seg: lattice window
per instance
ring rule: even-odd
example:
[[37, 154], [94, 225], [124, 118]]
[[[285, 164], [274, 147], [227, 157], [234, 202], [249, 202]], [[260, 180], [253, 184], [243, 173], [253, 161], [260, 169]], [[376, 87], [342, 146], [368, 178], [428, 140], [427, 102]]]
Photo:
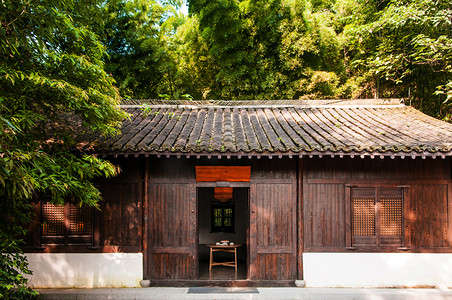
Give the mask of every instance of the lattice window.
[[353, 213], [353, 236], [375, 236], [375, 199], [371, 198], [360, 198], [358, 199], [353, 199], [352, 209]]
[[60, 206], [52, 204], [48, 202], [42, 202], [42, 225], [41, 244], [54, 244], [58, 245], [65, 244], [71, 244], [75, 245], [80, 244], [86, 245], [92, 243], [93, 229], [93, 223], [92, 208], [88, 207], [82, 207], [68, 203]]
[[81, 207], [74, 205], [70, 205], [69, 222], [69, 235], [91, 235], [92, 231], [92, 209], [89, 207], [84, 207], [86, 206]]
[[382, 236], [402, 236], [402, 212], [403, 214], [402, 205], [402, 198], [380, 198], [380, 220], [381, 232], [380, 232]]
[[66, 231], [65, 226], [65, 218], [64, 214], [65, 206], [57, 206], [53, 204], [49, 203], [45, 203], [42, 205], [43, 231], [43, 236], [64, 236]]
[[221, 208], [213, 208], [213, 226], [216, 227], [221, 227], [223, 225], [222, 210]]
[[211, 232], [234, 232], [234, 201], [228, 201], [227, 203], [213, 202], [211, 206], [212, 213], [211, 216]]
[[402, 188], [374, 187], [357, 187], [351, 189], [350, 209], [351, 223], [351, 244], [355, 246], [379, 246], [383, 247], [396, 246], [401, 246], [403, 243], [403, 197]]
[[231, 208], [226, 208], [223, 210], [224, 218], [224, 226], [227, 227], [232, 227], [233, 213], [233, 209]]

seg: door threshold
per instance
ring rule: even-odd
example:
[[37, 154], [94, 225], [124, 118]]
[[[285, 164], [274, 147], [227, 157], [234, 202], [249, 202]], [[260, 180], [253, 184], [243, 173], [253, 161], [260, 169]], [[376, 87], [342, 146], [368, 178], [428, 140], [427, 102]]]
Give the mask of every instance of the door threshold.
[[150, 287], [295, 287], [295, 280], [256, 280], [241, 279], [237, 280], [151, 280]]

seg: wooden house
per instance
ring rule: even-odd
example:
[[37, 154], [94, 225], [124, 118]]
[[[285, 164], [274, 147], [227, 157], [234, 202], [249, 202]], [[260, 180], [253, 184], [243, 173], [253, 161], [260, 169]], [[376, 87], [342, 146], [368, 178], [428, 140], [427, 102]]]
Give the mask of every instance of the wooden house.
[[[96, 153], [120, 166], [122, 171], [118, 177], [97, 182], [105, 200], [100, 211], [69, 205], [58, 207], [48, 203], [44, 197], [35, 202], [36, 218], [31, 225], [25, 250], [34, 274], [29, 282], [36, 287], [100, 287], [139, 286], [140, 280], [147, 279], [160, 286], [206, 285], [243, 286], [290, 286], [300, 282], [309, 287], [349, 287], [452, 286], [452, 125], [427, 116], [397, 100], [243, 101], [129, 101], [122, 106], [132, 117], [123, 123], [121, 136], [99, 140]], [[225, 240], [236, 244], [238, 271], [231, 277], [220, 277], [235, 268], [215, 265], [209, 273], [209, 246]], [[230, 253], [215, 253], [213, 260], [231, 260]]]

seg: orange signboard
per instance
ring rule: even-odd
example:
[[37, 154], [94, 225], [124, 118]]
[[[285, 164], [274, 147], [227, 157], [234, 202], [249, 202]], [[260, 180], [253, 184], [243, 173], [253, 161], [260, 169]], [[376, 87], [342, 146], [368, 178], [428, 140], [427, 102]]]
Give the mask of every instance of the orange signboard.
[[196, 166], [196, 181], [201, 182], [215, 182], [219, 181], [242, 182], [249, 182], [250, 180], [251, 166]]

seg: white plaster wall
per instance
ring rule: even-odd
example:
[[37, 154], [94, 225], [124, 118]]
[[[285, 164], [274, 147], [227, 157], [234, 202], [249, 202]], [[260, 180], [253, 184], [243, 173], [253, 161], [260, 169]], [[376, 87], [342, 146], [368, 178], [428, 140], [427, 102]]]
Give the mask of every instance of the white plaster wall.
[[428, 286], [443, 287], [452, 287], [452, 254], [410, 253], [303, 253], [303, 267], [304, 277], [307, 287], [424, 287]]
[[141, 253], [98, 253], [94, 254], [64, 253], [28, 253], [27, 256], [29, 263], [29, 268], [33, 271], [33, 275], [29, 276], [29, 285], [35, 288], [70, 288], [74, 287], [81, 288], [114, 287], [140, 287], [139, 281], [143, 279], [143, 259]]

